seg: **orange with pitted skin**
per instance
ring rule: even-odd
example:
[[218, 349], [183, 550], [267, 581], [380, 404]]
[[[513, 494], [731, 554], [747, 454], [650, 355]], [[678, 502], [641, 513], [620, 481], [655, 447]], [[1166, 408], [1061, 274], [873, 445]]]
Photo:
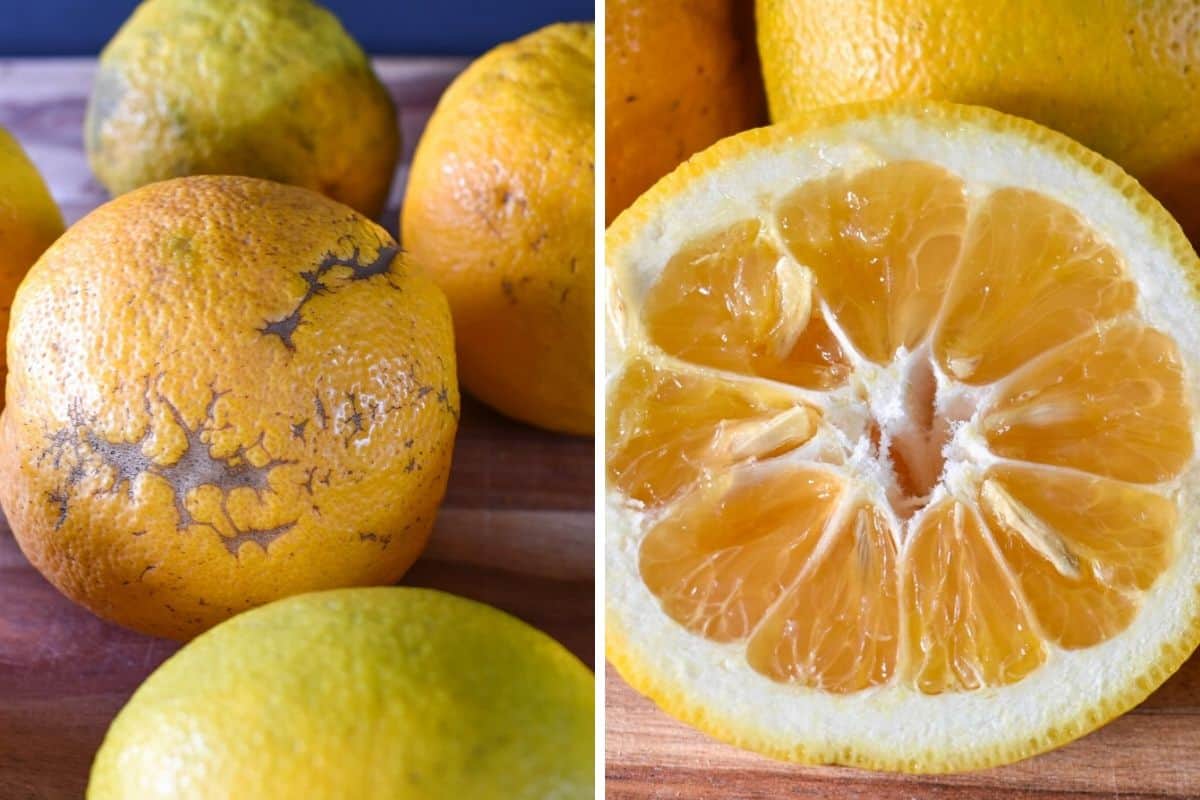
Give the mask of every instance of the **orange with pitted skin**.
[[651, 185], [678, 164], [719, 139], [765, 122], [765, 101], [753, 34], [753, 6], [743, 0], [610, 0], [606, 4], [606, 219], [609, 223]]
[[17, 292], [9, 338], [8, 406], [0, 422], [0, 498], [24, 554], [59, 590], [102, 616], [147, 633], [185, 639], [246, 608], [291, 594], [330, 587], [389, 583], [399, 578], [423, 548], [446, 483], [459, 410], [450, 317], [442, 292], [407, 266], [389, 234], [348, 207], [307, 190], [249, 178], [193, 177], [154, 184], [112, 201], [83, 219], [46, 252]]
[[447, 295], [453, 312], [461, 378], [466, 390], [505, 415], [549, 430], [590, 435], [593, 429], [594, 269], [594, 29], [589, 23], [555, 24], [498, 47], [478, 59], [455, 80], [440, 100], [415, 153], [402, 212], [402, 240], [415, 265], [428, 271]]
[[757, 0], [755, 7], [759, 48], [772, 120], [788, 120], [820, 107], [875, 100], [928, 98], [989, 107], [1036, 121], [1059, 131], [1115, 161], [1148, 188], [1176, 218], [1194, 243], [1200, 240], [1200, 26], [1200, 6], [1192, 0], [1159, 0], [1155, 2], [1051, 0], [986, 0], [979, 2], [928, 0]]
[[[6, 330], [13, 295], [23, 276], [38, 257], [63, 231], [62, 217], [41, 177], [16, 140], [0, 127], [0, 330]], [[0, 374], [5, 363], [4, 354], [0, 349]]]

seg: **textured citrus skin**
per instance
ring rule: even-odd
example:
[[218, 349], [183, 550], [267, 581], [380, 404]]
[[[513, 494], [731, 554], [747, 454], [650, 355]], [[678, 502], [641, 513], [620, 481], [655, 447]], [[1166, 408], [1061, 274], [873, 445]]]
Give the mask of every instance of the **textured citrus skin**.
[[[8, 132], [0, 127], [0, 330], [7, 330], [13, 295], [26, 272], [41, 254], [63, 232], [63, 220], [43, 180], [18, 143]], [[4, 355], [0, 352], [0, 375], [5, 370]]]
[[199, 638], [170, 659], [144, 683], [115, 720], [96, 758], [87, 795], [90, 800], [128, 800], [226, 798], [341, 800], [581, 799], [593, 797], [593, 675], [583, 664], [548, 636], [493, 608], [436, 591], [407, 588], [371, 588], [314, 593], [281, 601], [237, 617]]
[[402, 214], [402, 242], [417, 266], [428, 271], [447, 294], [454, 316], [461, 378], [465, 389], [509, 417], [556, 431], [588, 435], [593, 430], [594, 258], [594, 27], [589, 24], [557, 24], [491, 50], [460, 75], [441, 98], [415, 153]]
[[399, 133], [393, 104], [362, 51], [331, 14], [308, 0], [152, 0], [142, 3], [103, 51], [85, 122], [85, 141], [90, 165], [102, 184], [115, 196], [159, 179], [198, 174], [246, 175], [304, 186], [326, 194], [374, 218], [384, 207], [399, 149]]
[[1188, 0], [1167, 0], [1150, 4], [1116, 0], [1085, 2], [1078, 0], [997, 0], [947, 3], [925, 0], [757, 0], [758, 36], [771, 116], [779, 121], [820, 106], [888, 98], [931, 98], [988, 106], [1037, 121], [1071, 136], [1120, 164], [1157, 196], [1194, 240], [1200, 233], [1200, 69], [1200, 50], [1194, 44], [1200, 32], [1200, 7]]
[[606, 221], [610, 221], [655, 181], [689, 156], [721, 138], [762, 123], [766, 119], [762, 85], [755, 50], [750, 5], [736, 0], [611, 0], [606, 5]]
[[307, 190], [250, 178], [201, 176], [153, 184], [109, 202], [76, 224], [36, 264], [16, 294], [9, 340], [8, 406], [0, 422], [0, 498], [23, 552], [56, 587], [99, 615], [147, 633], [186, 638], [246, 608], [291, 594], [322, 588], [392, 582], [401, 576], [423, 548], [446, 482], [458, 412], [451, 324], [445, 299], [433, 284], [407, 266], [388, 233], [347, 207]]
[[[1152, 654], [1134, 678], [1120, 687], [1105, 687], [1106, 694], [1082, 716], [1046, 719], [1040, 731], [1010, 730], [1000, 739], [990, 730], [983, 746], [976, 740], [961, 743], [961, 751], [929, 750], [912, 755], [862, 733], [854, 746], [839, 745], [834, 735], [798, 741], [743, 712], [753, 698], [734, 698], [720, 707], [705, 702], [687, 686], [690, 665], [679, 662], [673, 670], [660, 670], [637, 635], [641, 619], [623, 614], [623, 587], [611, 579], [616, 570], [609, 564], [606, 594], [606, 656], [624, 679], [670, 714], [720, 740], [782, 760], [810, 764], [838, 764], [870, 769], [925, 774], [974, 770], [1011, 763], [1059, 747], [1098, 728], [1142, 702], [1187, 660], [1200, 642], [1200, 584], [1189, 574], [1191, 604], [1179, 610], [1184, 634]], [[1035, 147], [1052, 149], [1073, 165], [1096, 174], [1119, 191], [1144, 219], [1148, 233], [1164, 246], [1184, 270], [1191, 291], [1181, 301], [1200, 304], [1200, 263], [1178, 224], [1146, 190], [1116, 165], [1073, 140], [1034, 123], [989, 109], [934, 101], [885, 101], [827, 107], [801, 114], [785, 122], [727, 138], [685, 162], [646, 192], [607, 229], [604, 245], [609, 258], [622, 258], [648, 226], [661, 226], [661, 215], [691, 184], [754, 154], [791, 146], [815, 132], [877, 118], [915, 116], [944, 128], [948, 139], [975, 125], [1026, 140]], [[610, 504], [607, 531], [610, 563], [619, 536], [633, 524]], [[630, 356], [622, 352], [608, 358], [607, 370], [614, 375]], [[1005, 718], [1003, 690], [996, 693], [997, 721]], [[933, 716], [921, 722], [926, 727], [937, 724]], [[892, 699], [882, 695], [877, 701], [884, 705]], [[853, 737], [853, 719], [846, 717]], [[636, 350], [637, 343], [621, 345]], [[610, 305], [620, 299], [610, 295]]]

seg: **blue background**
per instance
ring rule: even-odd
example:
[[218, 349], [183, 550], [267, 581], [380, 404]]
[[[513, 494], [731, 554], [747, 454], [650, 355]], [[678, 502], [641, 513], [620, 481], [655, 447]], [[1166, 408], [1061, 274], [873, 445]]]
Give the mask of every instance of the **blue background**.
[[[559, 21], [592, 20], [595, 6], [591, 0], [320, 0], [329, 8], [367, 51], [380, 54], [472, 55], [549, 23]], [[96, 55], [137, 5], [135, 0], [0, 0], [0, 56], [54, 55]]]

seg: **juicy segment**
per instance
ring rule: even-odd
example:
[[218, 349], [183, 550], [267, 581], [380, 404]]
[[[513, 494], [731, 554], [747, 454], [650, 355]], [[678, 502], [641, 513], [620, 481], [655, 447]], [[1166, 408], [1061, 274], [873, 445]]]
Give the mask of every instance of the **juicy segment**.
[[610, 393], [613, 412], [608, 415], [606, 460], [615, 482], [625, 496], [648, 505], [661, 504], [692, 483], [740, 463], [785, 452], [807, 442], [815, 433], [820, 413], [771, 387], [746, 386], [693, 373], [660, 369], [641, 359], [629, 366]]
[[[1018, 682], [1045, 662], [1053, 648], [1086, 649], [1126, 629], [1177, 549], [1177, 513], [1169, 485], [1194, 455], [1183, 367], [1173, 340], [1136, 318], [1137, 291], [1118, 254], [1073, 211], [1048, 197], [1025, 190], [973, 188], [935, 164], [906, 161], [813, 181], [790, 192], [766, 215], [701, 235], [674, 254], [642, 297], [625, 299], [645, 333], [643, 352], [628, 363], [609, 391], [608, 465], [610, 485], [646, 513], [639, 560], [642, 579], [669, 616], [700, 637], [739, 645], [749, 666], [770, 679], [841, 694], [899, 681], [926, 693], [963, 692]], [[914, 448], [938, 473], [935, 487], [896, 505]], [[888, 408], [915, 408], [907, 392], [920, 391], [923, 419], [890, 419]], [[932, 384], [905, 377], [934, 374]]]
[[1007, 375], [1047, 348], [1048, 344], [1062, 342], [1094, 328], [1098, 324], [1132, 310], [1137, 292], [1115, 252], [1095, 236], [1077, 214], [1048, 198], [1027, 190], [1001, 189], [988, 196], [977, 211], [934, 344], [938, 361], [945, 373], [966, 384], [987, 384]]
[[643, 307], [643, 318], [653, 340], [664, 351], [686, 361], [738, 373], [747, 373], [810, 388], [829, 388], [843, 383], [848, 371], [842, 351], [818, 312], [813, 314], [810, 274], [765, 237], [759, 221], [742, 222], [691, 243], [671, 259]]
[[902, 162], [883, 167], [867, 169], [849, 178], [839, 175], [805, 184], [783, 200], [777, 214], [782, 238], [798, 261], [813, 271], [819, 292], [858, 351], [874, 363], [888, 362], [901, 345], [911, 350], [923, 340], [938, 309], [961, 246], [967, 219], [967, 204], [963, 182], [936, 166], [917, 162]]
[[1156, 483], [1171, 479], [1192, 458], [1190, 412], [1185, 404], [1182, 366], [1173, 340], [1161, 333], [1131, 321], [1075, 340], [1032, 363], [1003, 387], [998, 399], [983, 417], [984, 432], [993, 452], [1004, 457], [1071, 468], [1138, 483]]
[[905, 676], [924, 693], [975, 689], [1014, 682], [1035, 669], [1045, 658], [1045, 648], [1031, 628], [1017, 588], [990, 546], [982, 524], [973, 511], [960, 502], [945, 501], [931, 508], [921, 521], [908, 544], [903, 575], [904, 608], [908, 618], [908, 655]]
[[654, 588], [667, 612], [687, 628], [718, 641], [740, 640], [754, 631], [781, 595], [790, 590], [812, 558], [841, 489], [841, 481], [825, 472], [782, 468], [761, 475], [748, 474], [746, 470], [734, 471], [711, 483], [701, 484], [658, 523], [642, 544], [640, 566], [643, 579]]
[[888, 680], [895, 671], [900, 633], [895, 544], [885, 517], [869, 504], [858, 504], [826, 525], [824, 547], [810, 559], [805, 571], [788, 589], [752, 635], [747, 647], [747, 660], [756, 670], [776, 680], [797, 682], [830, 692], [853, 692]]
[[991, 469], [981, 484], [979, 504], [1000, 552], [1018, 581], [1029, 609], [1046, 638], [1065, 648], [1081, 648], [1100, 643], [1124, 629], [1136, 612], [1138, 594], [1148, 589], [1170, 563], [1176, 549], [1177, 512], [1174, 504], [1159, 494], [1140, 487], [1083, 474], [1051, 472], [1027, 466], [999, 466]]

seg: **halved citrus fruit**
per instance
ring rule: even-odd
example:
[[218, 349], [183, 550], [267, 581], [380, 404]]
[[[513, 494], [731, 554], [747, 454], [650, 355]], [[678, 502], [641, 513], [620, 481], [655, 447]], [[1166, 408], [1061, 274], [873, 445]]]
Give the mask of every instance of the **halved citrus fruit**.
[[1200, 639], [1196, 374], [1200, 363], [1200, 263], [1170, 216], [1120, 169], [1060, 134], [987, 109], [932, 103], [890, 103], [836, 108], [724, 140], [668, 175], [614, 222], [608, 233], [607, 574], [608, 655], [624, 677], [670, 712], [720, 738], [780, 758], [913, 771], [951, 771], [1008, 762], [1065, 743], [1136, 704], [1181, 664]]

